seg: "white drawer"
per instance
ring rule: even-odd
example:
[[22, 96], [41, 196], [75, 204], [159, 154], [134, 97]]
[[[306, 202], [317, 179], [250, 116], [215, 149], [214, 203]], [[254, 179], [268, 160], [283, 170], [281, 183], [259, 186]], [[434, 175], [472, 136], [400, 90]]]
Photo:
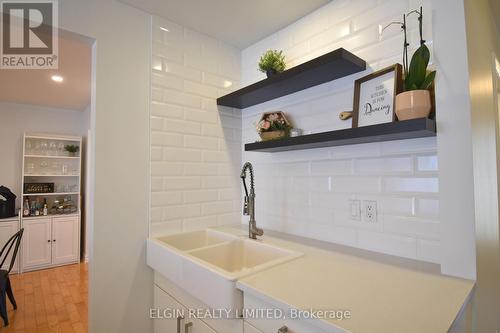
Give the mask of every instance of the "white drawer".
[[263, 332], [257, 329], [248, 323], [246, 322], [244, 322], [244, 333], [263, 333]]
[[[349, 333], [348, 331], [336, 328], [333, 326], [327, 330], [322, 329], [318, 326], [319, 325], [312, 323], [318, 319], [299, 319], [281, 318], [277, 319], [271, 318], [252, 318], [247, 315], [245, 321], [262, 333], [280, 333], [284, 332], [291, 333]], [[260, 299], [246, 293], [244, 293], [244, 308], [248, 310], [251, 309], [276, 309], [276, 307]], [[283, 315], [288, 312], [282, 309], [278, 309], [282, 311]]]

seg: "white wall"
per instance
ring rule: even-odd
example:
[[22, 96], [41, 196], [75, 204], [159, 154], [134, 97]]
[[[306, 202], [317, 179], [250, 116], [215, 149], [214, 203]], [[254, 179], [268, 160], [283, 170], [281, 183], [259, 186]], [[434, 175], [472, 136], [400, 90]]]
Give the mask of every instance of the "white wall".
[[466, 14], [468, 54], [470, 79], [470, 88], [472, 116], [472, 127], [475, 192], [476, 206], [475, 204], [476, 222], [475, 227], [477, 255], [477, 283], [474, 304], [478, 332], [498, 332], [500, 327], [500, 258], [499, 195], [500, 135], [499, 124], [496, 64], [495, 57], [500, 57], [500, 38], [495, 27], [490, 6], [488, 0], [466, 0], [465, 4]]
[[241, 164], [241, 114], [239, 110], [217, 107], [216, 98], [227, 93], [239, 85], [240, 77], [240, 51], [219, 41], [160, 18], [153, 17], [153, 56], [151, 122], [151, 235], [173, 232], [186, 231], [219, 225], [240, 223], [240, 190], [241, 182], [239, 175]]
[[151, 45], [151, 19], [149, 15], [116, 1], [106, 0], [67, 0], [59, 2], [60, 27], [95, 39], [94, 51], [93, 86], [91, 121], [94, 149], [93, 159], [95, 163], [90, 175], [93, 180], [91, 216], [90, 230], [89, 285], [89, 332], [152, 332], [152, 322], [149, 318], [149, 312], [153, 299], [153, 275], [145, 260], [145, 241], [148, 235], [149, 160], [149, 108]]
[[[434, 65], [438, 70], [437, 88], [438, 137], [412, 140], [269, 154], [253, 152], [243, 152], [243, 160], [254, 162], [257, 179], [257, 222], [263, 227], [405, 257], [442, 264], [443, 273], [473, 278], [475, 273], [473, 236], [472, 173], [470, 158], [470, 138], [466, 135], [470, 124], [467, 104], [457, 97], [466, 96], [464, 90], [454, 91], [458, 87], [465, 87], [467, 83], [464, 52], [465, 43], [453, 38], [453, 30], [458, 37], [464, 34], [463, 11], [460, 1], [434, 2], [425, 1], [424, 38], [428, 41]], [[414, 0], [340, 0], [332, 2], [284, 29], [242, 51], [242, 83], [248, 84], [264, 78], [257, 70], [258, 57], [268, 48], [284, 49], [291, 67], [338, 48], [343, 47], [366, 60], [369, 67], [367, 71], [252, 107], [243, 110], [243, 143], [258, 140], [253, 126], [263, 111], [283, 110], [291, 117], [295, 126], [311, 133], [350, 127], [350, 121], [343, 122], [338, 119], [338, 112], [352, 109], [354, 80], [370, 72], [401, 61], [402, 37], [397, 26], [388, 29], [379, 40], [378, 27], [401, 18], [402, 14], [420, 6], [421, 2]], [[350, 198], [377, 200], [379, 209], [378, 223], [372, 225], [348, 219]], [[409, 19], [409, 39], [412, 49], [418, 46], [418, 32], [415, 17]], [[450, 57], [449, 52], [459, 52], [460, 56]], [[457, 192], [456, 187], [463, 187], [464, 192]]]
[[0, 185], [4, 185], [10, 188], [18, 197], [16, 201], [18, 209], [21, 203], [22, 149], [22, 139], [24, 132], [52, 133], [74, 135], [86, 137], [90, 122], [90, 114], [89, 110], [81, 111], [56, 109], [38, 106], [8, 103], [0, 103], [0, 154], [2, 162], [0, 164]]

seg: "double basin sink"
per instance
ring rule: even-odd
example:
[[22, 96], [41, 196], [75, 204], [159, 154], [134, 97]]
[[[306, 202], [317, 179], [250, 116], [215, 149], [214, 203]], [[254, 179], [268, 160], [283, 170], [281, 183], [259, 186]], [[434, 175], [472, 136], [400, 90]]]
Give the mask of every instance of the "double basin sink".
[[258, 240], [254, 240], [211, 229], [149, 238], [147, 244], [147, 260], [150, 267], [213, 309], [226, 309], [241, 310], [243, 306], [243, 294], [236, 287], [237, 280], [243, 277], [300, 257], [301, 253], [277, 247]]

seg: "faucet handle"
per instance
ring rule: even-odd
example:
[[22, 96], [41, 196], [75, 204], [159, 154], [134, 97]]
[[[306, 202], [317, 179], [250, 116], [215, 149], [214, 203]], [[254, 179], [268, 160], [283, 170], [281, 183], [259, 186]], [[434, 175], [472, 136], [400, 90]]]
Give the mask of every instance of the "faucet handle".
[[249, 197], [247, 196], [245, 196], [244, 199], [243, 211], [243, 215], [249, 215]]

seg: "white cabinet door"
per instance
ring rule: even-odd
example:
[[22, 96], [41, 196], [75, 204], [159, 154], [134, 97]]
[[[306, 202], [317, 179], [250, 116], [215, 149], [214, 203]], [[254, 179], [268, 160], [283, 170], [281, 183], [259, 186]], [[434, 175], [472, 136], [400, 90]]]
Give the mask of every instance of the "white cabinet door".
[[56, 265], [74, 262], [78, 262], [79, 258], [79, 216], [71, 216], [69, 217], [54, 217], [52, 221], [52, 264]]
[[[4, 221], [0, 222], [0, 250], [6, 243], [15, 233], [19, 231], [19, 223], [16, 219], [12, 221]], [[6, 259], [1, 269], [8, 270], [15, 247], [15, 242], [9, 255]], [[22, 248], [19, 248], [16, 260], [12, 269], [11, 273], [19, 272], [18, 271], [19, 256]], [[9, 249], [7, 248], [4, 250], [6, 251]]]
[[257, 329], [246, 322], [244, 322], [244, 333], [263, 333], [263, 332]]
[[51, 264], [51, 226], [52, 218], [36, 218], [34, 219], [24, 220], [23, 223], [24, 231], [22, 243], [23, 257], [22, 264], [24, 269], [29, 269], [33, 267], [49, 265]]
[[181, 326], [184, 324], [182, 318], [185, 312], [183, 306], [156, 285], [154, 287], [154, 309], [159, 312], [153, 314], [154, 322], [154, 333], [181, 333], [182, 331]]
[[216, 333], [216, 331], [211, 328], [206, 324], [202, 321], [198, 319], [186, 319], [184, 322], [182, 333]]
[[155, 285], [154, 288], [154, 310], [157, 312], [153, 314], [154, 322], [154, 333], [218, 333], [211, 328], [201, 320], [194, 318], [188, 318], [188, 310], [167, 293]]

